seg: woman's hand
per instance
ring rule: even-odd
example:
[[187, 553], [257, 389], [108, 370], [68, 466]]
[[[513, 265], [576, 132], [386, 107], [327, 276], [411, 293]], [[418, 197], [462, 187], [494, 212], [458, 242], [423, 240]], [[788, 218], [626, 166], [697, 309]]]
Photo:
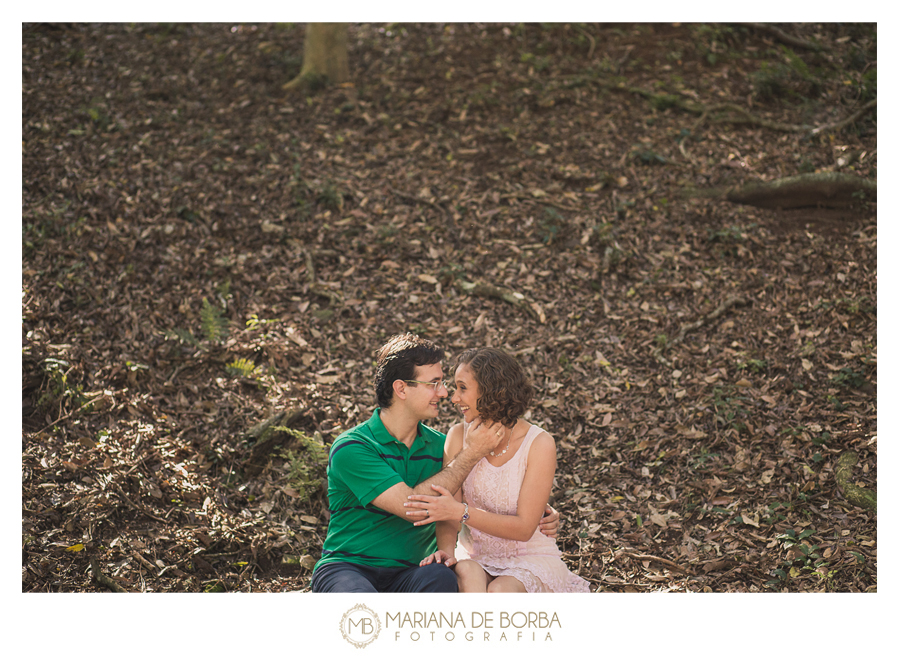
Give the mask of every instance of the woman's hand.
[[548, 504], [546, 507], [544, 514], [539, 523], [539, 530], [545, 535], [551, 538], [555, 539], [557, 536], [560, 520], [560, 515], [555, 509]]
[[450, 555], [441, 550], [437, 550], [436, 552], [423, 559], [419, 564], [419, 566], [425, 566], [433, 562], [439, 563], [443, 563], [448, 567], [452, 567], [457, 563], [457, 559], [452, 555]]
[[409, 496], [404, 506], [414, 509], [407, 512], [407, 516], [419, 516], [418, 510], [423, 510], [427, 513], [425, 518], [414, 523], [415, 527], [438, 521], [449, 521], [460, 522], [466, 506], [455, 500], [454, 496], [446, 488], [434, 484], [430, 486], [440, 495], [434, 496], [416, 494]]
[[509, 431], [501, 423], [494, 421], [486, 421], [477, 416], [469, 425], [464, 428], [464, 434], [463, 445], [470, 448], [480, 455], [485, 456], [491, 451], [496, 449], [503, 442]]

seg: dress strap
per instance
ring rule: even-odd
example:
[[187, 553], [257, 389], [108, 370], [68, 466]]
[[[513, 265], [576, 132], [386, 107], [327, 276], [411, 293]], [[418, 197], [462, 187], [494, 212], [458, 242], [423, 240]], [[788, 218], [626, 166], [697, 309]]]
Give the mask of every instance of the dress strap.
[[526, 434], [518, 451], [521, 455], [520, 459], [522, 459], [527, 465], [528, 454], [530, 450], [531, 444], [538, 435], [545, 430], [533, 424], [532, 424]]

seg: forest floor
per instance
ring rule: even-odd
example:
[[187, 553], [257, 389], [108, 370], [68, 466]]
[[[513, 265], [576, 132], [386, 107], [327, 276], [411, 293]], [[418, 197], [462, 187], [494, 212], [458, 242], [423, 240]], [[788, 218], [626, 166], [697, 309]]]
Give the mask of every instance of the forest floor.
[[[876, 94], [876, 38], [874, 25], [782, 25], [801, 44], [759, 27], [715, 25], [359, 25], [351, 27], [352, 84], [305, 96], [280, 90], [300, 69], [303, 25], [23, 25], [22, 414], [22, 591], [305, 591], [328, 525], [320, 457], [337, 434], [371, 416], [373, 353], [391, 334], [410, 330], [438, 341], [451, 357], [468, 346], [494, 345], [517, 355], [539, 392], [529, 418], [556, 437], [559, 462], [551, 503], [563, 514], [559, 543], [568, 564], [598, 591], [876, 591], [877, 529], [875, 515], [846, 501], [835, 482], [836, 460], [846, 450], [859, 456], [852, 480], [873, 491], [877, 482], [876, 206], [863, 197], [847, 208], [764, 209], [727, 202], [720, 193], [730, 186], [810, 172], [836, 171], [876, 179], [876, 114], [866, 112], [841, 130], [809, 131], [850, 117]], [[282, 411], [293, 432], [250, 431]], [[447, 401], [435, 426], [445, 431], [458, 415]]]

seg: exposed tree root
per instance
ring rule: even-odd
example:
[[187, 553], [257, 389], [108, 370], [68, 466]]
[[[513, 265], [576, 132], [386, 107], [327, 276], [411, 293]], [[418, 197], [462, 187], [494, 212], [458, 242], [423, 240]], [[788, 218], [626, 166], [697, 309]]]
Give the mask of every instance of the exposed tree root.
[[692, 128], [692, 132], [696, 132], [706, 121], [736, 125], [754, 125], [780, 132], [803, 134], [806, 139], [823, 133], [841, 130], [857, 121], [877, 106], [877, 99], [870, 101], [848, 117], [837, 122], [816, 127], [806, 124], [796, 124], [784, 123], [759, 117], [745, 108], [733, 103], [721, 103], [708, 105], [691, 101], [679, 94], [659, 93], [636, 87], [598, 83], [611, 90], [624, 91], [642, 96], [648, 99], [652, 105], [658, 109], [675, 107], [690, 113], [700, 115]]
[[546, 316], [538, 304], [528, 299], [522, 294], [507, 288], [483, 282], [469, 282], [457, 278], [455, 284], [462, 292], [483, 297], [500, 299], [512, 305], [525, 310], [537, 320], [542, 323], [546, 322]]
[[798, 47], [819, 52], [823, 49], [819, 44], [790, 35], [775, 25], [762, 23], [747, 23], [746, 26], [765, 32], [774, 36], [781, 42], [790, 46]]
[[877, 99], [873, 99], [861, 107], [858, 111], [841, 121], [818, 127], [809, 132], [811, 137], [824, 132], [838, 131], [849, 125], [854, 123], [867, 113], [875, 109], [877, 105]]
[[852, 471], [858, 460], [857, 454], [851, 451], [846, 451], [840, 455], [834, 470], [836, 482], [846, 500], [856, 506], [877, 513], [877, 493], [852, 483]]
[[726, 198], [731, 202], [765, 208], [792, 208], [812, 206], [843, 208], [849, 207], [862, 200], [869, 200], [873, 201], [877, 199], [877, 182], [848, 174], [829, 172], [804, 174], [762, 183], [752, 183], [727, 191]]
[[255, 476], [259, 474], [274, 451], [282, 446], [291, 439], [290, 435], [283, 431], [274, 431], [278, 427], [288, 427], [307, 412], [307, 408], [295, 408], [279, 412], [259, 423], [246, 432], [245, 438], [256, 440], [244, 464], [245, 473], [251, 476]]

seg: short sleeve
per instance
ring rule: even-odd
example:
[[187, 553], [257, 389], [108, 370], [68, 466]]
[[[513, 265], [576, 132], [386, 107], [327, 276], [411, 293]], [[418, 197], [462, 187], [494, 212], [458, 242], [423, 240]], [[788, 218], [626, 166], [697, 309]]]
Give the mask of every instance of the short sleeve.
[[401, 475], [390, 466], [384, 456], [378, 453], [376, 445], [356, 439], [348, 439], [332, 450], [329, 478], [337, 476], [362, 505], [367, 505], [389, 488], [404, 481]]

